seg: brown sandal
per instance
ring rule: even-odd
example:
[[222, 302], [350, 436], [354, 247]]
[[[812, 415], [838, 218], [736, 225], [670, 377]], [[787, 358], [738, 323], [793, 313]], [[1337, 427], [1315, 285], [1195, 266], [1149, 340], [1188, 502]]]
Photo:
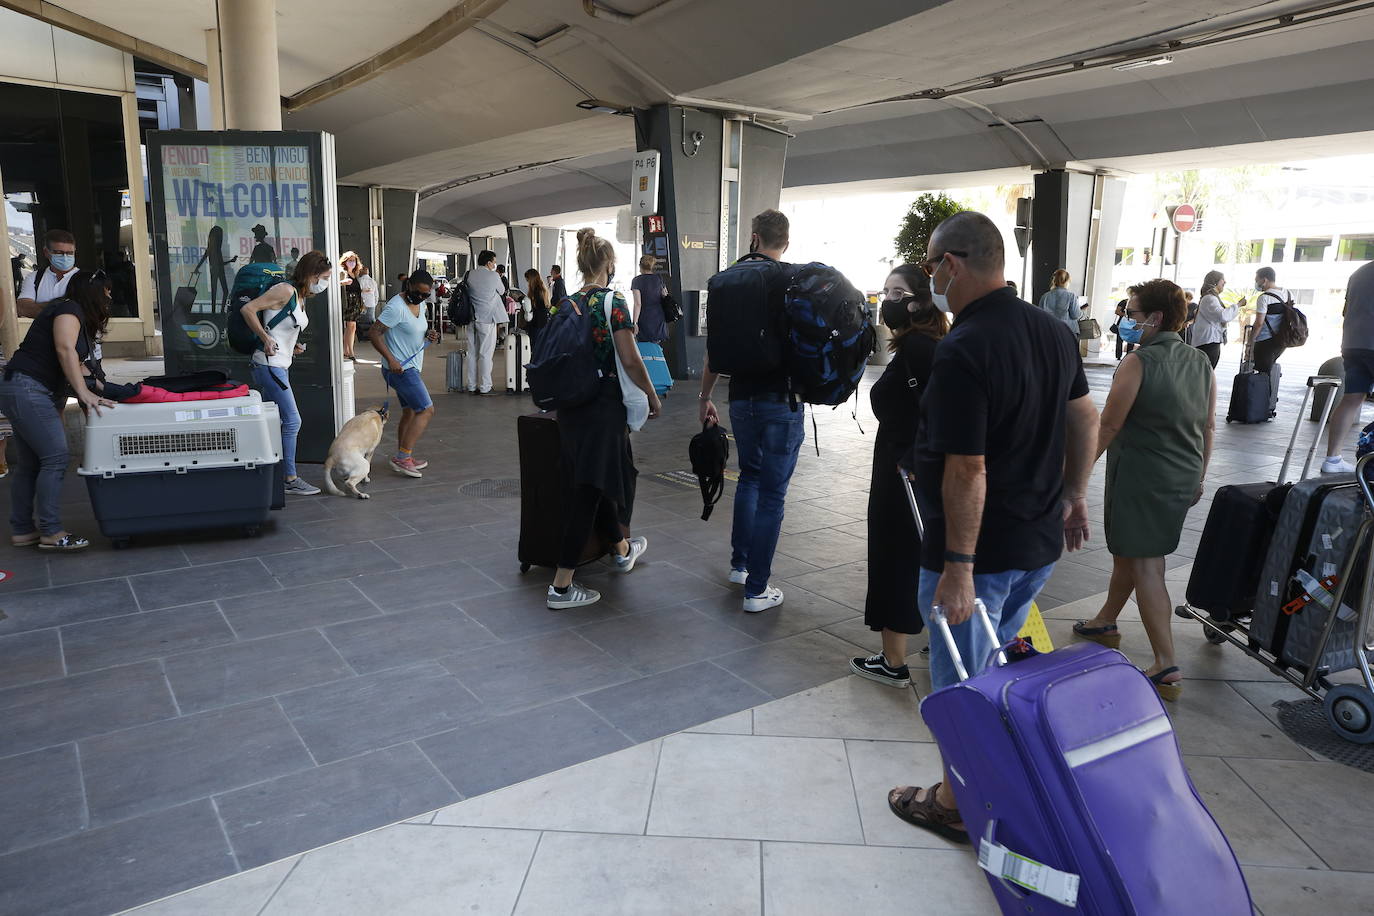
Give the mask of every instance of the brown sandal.
[[931, 831], [950, 841], [963, 844], [970, 844], [968, 832], [963, 828], [961, 818], [957, 809], [946, 808], [937, 801], [936, 796], [942, 783], [938, 782], [929, 787], [924, 800], [918, 800], [916, 796], [921, 787], [912, 786], [895, 788], [889, 792], [888, 799], [890, 810], [901, 819], [914, 826]]

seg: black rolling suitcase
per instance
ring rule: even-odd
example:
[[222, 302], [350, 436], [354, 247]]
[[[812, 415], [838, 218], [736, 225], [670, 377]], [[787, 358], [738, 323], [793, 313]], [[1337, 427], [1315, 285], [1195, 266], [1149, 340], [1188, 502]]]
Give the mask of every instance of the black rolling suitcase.
[[[1286, 497], [1293, 484], [1286, 482], [1297, 438], [1305, 418], [1308, 401], [1316, 388], [1336, 387], [1341, 380], [1328, 377], [1310, 377], [1304, 399], [1277, 481], [1223, 486], [1216, 491], [1197, 550], [1186, 593], [1187, 602], [1194, 608], [1208, 612], [1215, 620], [1226, 621], [1249, 615], [1254, 607], [1273, 533]], [[1306, 477], [1325, 430], [1333, 399], [1329, 397], [1298, 480]]]
[[1252, 424], [1266, 422], [1276, 416], [1281, 373], [1279, 365], [1275, 364], [1268, 373], [1257, 373], [1253, 364], [1253, 328], [1246, 327], [1243, 354], [1239, 373], [1235, 376], [1226, 421]]
[[[566, 495], [558, 424], [554, 412], [518, 416], [517, 423], [521, 502], [518, 554], [521, 572], [528, 571], [531, 566], [556, 568], [564, 533]], [[600, 540], [593, 531], [579, 561], [579, 566], [600, 559], [609, 553], [611, 545]]]

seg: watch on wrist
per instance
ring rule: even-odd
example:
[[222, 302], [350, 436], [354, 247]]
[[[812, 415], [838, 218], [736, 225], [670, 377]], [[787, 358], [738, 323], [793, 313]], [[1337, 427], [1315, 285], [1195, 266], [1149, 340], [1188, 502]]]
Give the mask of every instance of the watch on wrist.
[[948, 563], [974, 564], [976, 561], [976, 555], [958, 553], [946, 550], [944, 553], [944, 561]]

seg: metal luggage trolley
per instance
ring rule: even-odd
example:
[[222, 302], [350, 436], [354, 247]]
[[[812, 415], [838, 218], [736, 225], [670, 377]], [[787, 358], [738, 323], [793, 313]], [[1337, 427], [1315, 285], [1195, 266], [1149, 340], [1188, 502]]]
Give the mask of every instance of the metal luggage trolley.
[[[1232, 620], [1219, 621], [1185, 603], [1176, 608], [1177, 615], [1200, 621], [1210, 643], [1235, 645], [1271, 671], [1322, 703], [1328, 723], [1339, 736], [1358, 744], [1374, 744], [1374, 672], [1371, 668], [1370, 653], [1374, 648], [1370, 625], [1374, 620], [1374, 549], [1374, 494], [1367, 476], [1374, 453], [1359, 458], [1355, 476], [1364, 500], [1364, 516], [1341, 567], [1323, 627], [1308, 656], [1302, 661], [1287, 660], [1282, 650], [1278, 655], [1258, 647], [1249, 625]], [[1358, 591], [1355, 620], [1342, 617], [1341, 610], [1361, 560], [1365, 560]], [[1363, 684], [1333, 684], [1330, 676], [1353, 668], [1359, 671]], [[1334, 636], [1350, 640], [1354, 651], [1329, 650]], [[1336, 668], [1333, 658], [1345, 659]]]

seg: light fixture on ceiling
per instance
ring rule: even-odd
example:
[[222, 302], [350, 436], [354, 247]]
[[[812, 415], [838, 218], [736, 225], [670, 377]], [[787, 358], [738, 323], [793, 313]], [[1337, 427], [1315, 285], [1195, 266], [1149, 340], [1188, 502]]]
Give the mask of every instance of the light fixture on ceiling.
[[576, 103], [577, 108], [589, 111], [615, 115], [629, 115], [633, 110], [631, 106], [621, 105], [603, 100], [595, 99], [585, 99]]
[[1114, 66], [1114, 70], [1123, 72], [1146, 68], [1171, 64], [1174, 60], [1173, 55], [1164, 55], [1135, 61]]

